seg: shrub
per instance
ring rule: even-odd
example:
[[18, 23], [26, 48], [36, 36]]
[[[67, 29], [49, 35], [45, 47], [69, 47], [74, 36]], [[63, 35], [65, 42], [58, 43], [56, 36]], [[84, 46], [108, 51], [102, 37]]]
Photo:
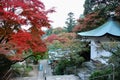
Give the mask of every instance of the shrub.
[[102, 80], [111, 80], [109, 76], [112, 72], [112, 69], [108, 68], [109, 69], [102, 70], [98, 70], [92, 73], [90, 77], [89, 76], [89, 80], [99, 80], [97, 79]]

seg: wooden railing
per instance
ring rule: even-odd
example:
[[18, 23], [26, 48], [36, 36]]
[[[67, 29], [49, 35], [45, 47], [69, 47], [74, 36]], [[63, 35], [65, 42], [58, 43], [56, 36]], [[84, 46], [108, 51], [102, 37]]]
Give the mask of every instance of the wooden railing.
[[89, 79], [92, 80], [99, 80], [100, 78], [104, 78], [108, 80], [114, 80], [113, 77], [113, 73], [109, 74], [107, 74], [100, 76], [92, 78]]
[[111, 73], [106, 74], [92, 78], [89, 79], [92, 80], [102, 80], [99, 78], [104, 78], [108, 80], [115, 80], [115, 68], [114, 64], [110, 63], [110, 64], [101, 68], [100, 70], [102, 70], [102, 71], [106, 69], [111, 67]]
[[12, 75], [12, 68], [9, 69], [9, 70], [2, 72], [0, 72], [1, 76], [0, 75], [0, 80], [10, 80], [10, 79]]

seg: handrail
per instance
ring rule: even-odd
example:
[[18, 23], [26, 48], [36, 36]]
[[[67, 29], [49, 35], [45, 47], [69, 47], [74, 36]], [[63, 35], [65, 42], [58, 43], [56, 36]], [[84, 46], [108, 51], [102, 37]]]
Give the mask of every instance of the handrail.
[[101, 67], [101, 69], [107, 67], [111, 66], [112, 68], [112, 73], [110, 74], [103, 75], [91, 78], [89, 79], [93, 79], [93, 80], [101, 77], [108, 76], [108, 78], [111, 74], [112, 76], [112, 80], [115, 80], [115, 65], [112, 63], [109, 64], [105, 66]]
[[89, 78], [93, 80], [96, 79], [107, 76], [113, 75], [113, 73], [109, 74], [108, 74], [96, 77], [92, 78]]
[[13, 69], [10, 68], [3, 77], [7, 76], [7, 74]]
[[2, 78], [2, 80], [8, 80], [12, 74], [11, 70], [12, 72], [12, 68], [10, 68], [4, 75]]

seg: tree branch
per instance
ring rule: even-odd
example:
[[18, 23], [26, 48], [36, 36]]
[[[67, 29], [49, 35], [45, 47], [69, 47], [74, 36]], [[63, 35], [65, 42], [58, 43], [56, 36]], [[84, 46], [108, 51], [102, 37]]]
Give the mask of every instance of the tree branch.
[[35, 57], [35, 55], [30, 55], [21, 60], [18, 60], [12, 61], [12, 65], [18, 62], [22, 62], [27, 59], [31, 57]]

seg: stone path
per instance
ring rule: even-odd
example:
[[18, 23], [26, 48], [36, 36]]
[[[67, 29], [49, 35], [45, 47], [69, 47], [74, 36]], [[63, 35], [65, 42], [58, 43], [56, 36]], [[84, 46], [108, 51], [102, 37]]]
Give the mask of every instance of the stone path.
[[[62, 75], [60, 76], [48, 76], [47, 75], [46, 80], [80, 80], [79, 78], [73, 75]], [[45, 80], [44, 78], [34, 77], [22, 77], [24, 78], [20, 78], [12, 79], [13, 80]]]
[[41, 64], [43, 65], [43, 73], [44, 75], [42, 76], [52, 76], [52, 70], [50, 66], [50, 64], [49, 66], [47, 60], [41, 60], [40, 63]]
[[[38, 70], [38, 65], [34, 66], [34, 68], [32, 72], [30, 72], [31, 77], [23, 77], [14, 79], [12, 80], [79, 80], [79, 78], [73, 75], [55, 75], [57, 76], [52, 75], [52, 68], [51, 70], [50, 65], [47, 64], [47, 60], [41, 60], [40, 63], [41, 64], [43, 65], [43, 70], [41, 71]], [[46, 78], [47, 79], [45, 79], [45, 78]]]
[[79, 80], [79, 78], [73, 75], [61, 75], [59, 76], [50, 76], [46, 77], [46, 80]]
[[24, 78], [20, 78], [10, 79], [13, 80], [45, 80], [37, 77], [22, 77]]

